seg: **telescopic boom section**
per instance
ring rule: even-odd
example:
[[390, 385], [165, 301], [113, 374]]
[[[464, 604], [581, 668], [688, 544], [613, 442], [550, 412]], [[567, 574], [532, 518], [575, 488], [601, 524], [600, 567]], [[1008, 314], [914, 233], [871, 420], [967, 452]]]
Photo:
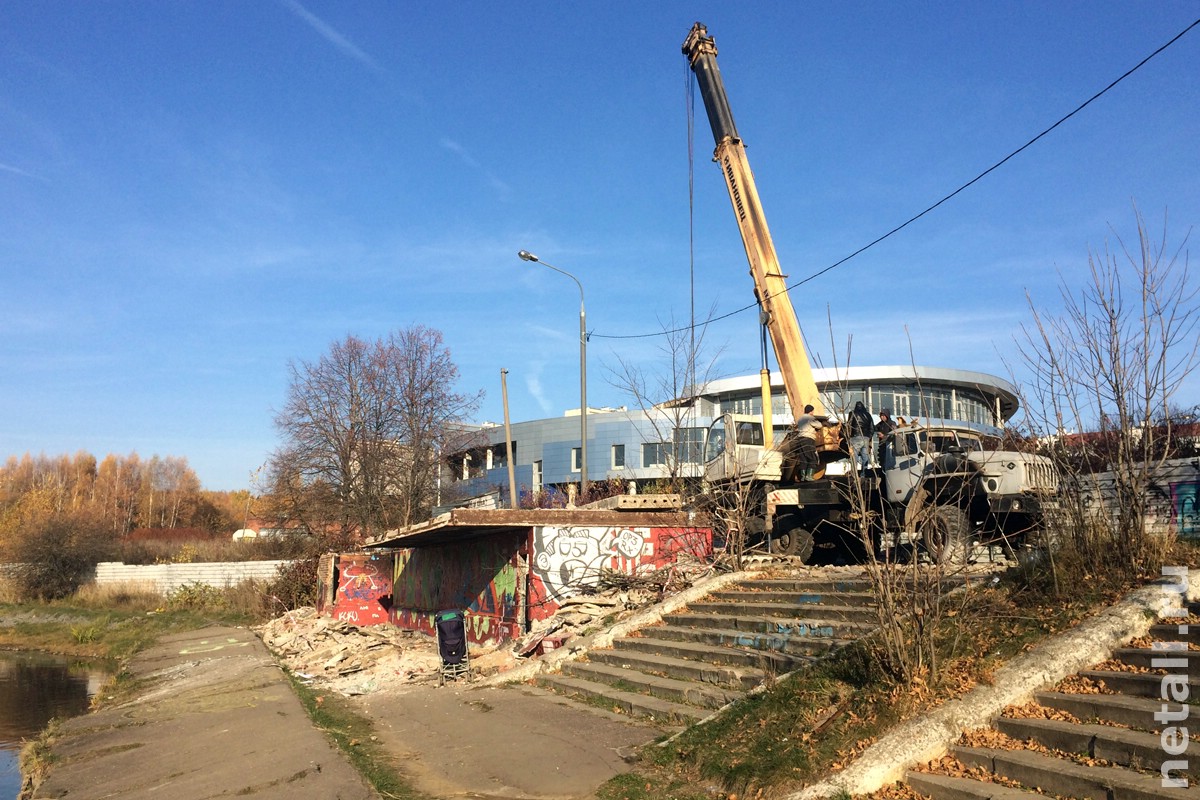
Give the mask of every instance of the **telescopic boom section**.
[[716, 143], [714, 159], [722, 169], [745, 249], [758, 300], [767, 317], [767, 326], [794, 416], [800, 416], [806, 403], [813, 405], [817, 415], [825, 414], [787, 288], [785, 275], [781, 272], [776, 253], [742, 141], [737, 132], [716, 59], [717, 49], [705, 26], [698, 21], [692, 28], [682, 48], [696, 77]]

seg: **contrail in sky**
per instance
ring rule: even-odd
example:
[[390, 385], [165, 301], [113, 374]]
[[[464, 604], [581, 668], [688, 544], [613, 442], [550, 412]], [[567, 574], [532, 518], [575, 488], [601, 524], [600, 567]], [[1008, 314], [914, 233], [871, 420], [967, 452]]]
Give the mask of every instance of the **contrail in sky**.
[[314, 29], [317, 33], [344, 53], [367, 66], [373, 70], [383, 72], [373, 58], [359, 48], [342, 35], [331, 26], [304, 7], [296, 0], [281, 0], [284, 6]]

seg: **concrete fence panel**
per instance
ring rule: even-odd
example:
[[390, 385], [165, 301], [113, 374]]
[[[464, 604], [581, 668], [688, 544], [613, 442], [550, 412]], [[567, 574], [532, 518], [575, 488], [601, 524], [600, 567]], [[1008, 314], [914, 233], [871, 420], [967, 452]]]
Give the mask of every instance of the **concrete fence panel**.
[[147, 587], [152, 586], [159, 592], [165, 594], [183, 586], [195, 583], [205, 584], [220, 588], [230, 587], [247, 580], [273, 580], [283, 565], [290, 563], [286, 560], [266, 561], [192, 563], [144, 565], [128, 565], [121, 562], [101, 562], [96, 566], [95, 583], [99, 585], [128, 584], [139, 584]]

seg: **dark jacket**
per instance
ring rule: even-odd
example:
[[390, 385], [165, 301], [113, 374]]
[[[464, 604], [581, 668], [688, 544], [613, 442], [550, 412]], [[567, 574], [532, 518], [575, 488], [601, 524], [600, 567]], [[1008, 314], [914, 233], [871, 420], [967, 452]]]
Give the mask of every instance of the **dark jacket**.
[[881, 418], [879, 422], [874, 427], [876, 433], [883, 437], [895, 430], [897, 426], [890, 418], [887, 419]]
[[873, 418], [861, 402], [857, 402], [855, 407], [850, 413], [846, 421], [846, 435], [849, 437], [869, 437], [874, 427]]

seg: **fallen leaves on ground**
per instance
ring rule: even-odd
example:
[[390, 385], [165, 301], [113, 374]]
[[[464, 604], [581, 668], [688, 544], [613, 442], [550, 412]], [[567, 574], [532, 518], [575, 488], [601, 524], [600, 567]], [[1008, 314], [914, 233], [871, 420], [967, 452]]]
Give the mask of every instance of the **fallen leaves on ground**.
[[865, 795], [854, 795], [855, 800], [927, 800], [927, 796], [917, 792], [905, 783], [897, 783], [883, 787], [876, 791]]
[[1066, 711], [1042, 705], [1036, 702], [1031, 702], [1021, 705], [1009, 705], [1000, 713], [1003, 717], [1019, 719], [1045, 719], [1081, 724], [1080, 720], [1070, 713]]
[[1115, 694], [1112, 690], [1107, 687], [1103, 680], [1097, 681], [1078, 675], [1070, 675], [1063, 679], [1054, 687], [1054, 691], [1072, 694]]
[[1034, 752], [1086, 766], [1114, 766], [1112, 762], [1078, 753], [1064, 751], [1046, 746], [1032, 739], [1018, 740], [992, 728], [984, 728], [964, 732], [959, 741], [959, 745], [965, 747], [1014, 751]]
[[1118, 659], [1108, 659], [1091, 668], [1097, 671], [1103, 671], [1118, 672], [1136, 674], [1165, 674], [1166, 670], [1157, 668], [1150, 668], [1127, 663]]

